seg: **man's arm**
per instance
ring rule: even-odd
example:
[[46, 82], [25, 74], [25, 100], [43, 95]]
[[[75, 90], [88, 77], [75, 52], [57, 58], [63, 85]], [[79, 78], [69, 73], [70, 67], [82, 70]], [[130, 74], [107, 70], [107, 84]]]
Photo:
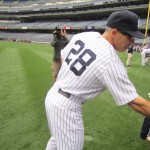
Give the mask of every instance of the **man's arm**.
[[139, 96], [140, 97], [138, 97], [132, 101], [128, 103], [129, 106], [136, 111], [141, 114], [145, 116], [150, 117], [150, 102], [145, 99], [144, 98]]
[[57, 34], [58, 34], [56, 30], [54, 31], [53, 32], [53, 38], [51, 42], [50, 43], [52, 47], [55, 47], [56, 42], [58, 41]]
[[63, 38], [63, 39], [67, 40], [65, 41], [66, 45], [70, 42], [69, 41], [67, 37], [67, 33], [66, 30], [61, 30], [61, 34]]
[[57, 41], [57, 37], [56, 39], [55, 35], [53, 35], [53, 39], [51, 43], [50, 41], [51, 46], [54, 47]]

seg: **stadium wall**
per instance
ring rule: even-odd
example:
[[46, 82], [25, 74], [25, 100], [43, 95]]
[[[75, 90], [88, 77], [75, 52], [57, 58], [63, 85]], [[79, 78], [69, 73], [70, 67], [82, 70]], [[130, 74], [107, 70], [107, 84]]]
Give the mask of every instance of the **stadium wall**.
[[[64, 25], [72, 22], [97, 21], [103, 21], [107, 20], [108, 17], [113, 11], [126, 9], [132, 11], [138, 15], [142, 21], [142, 23], [139, 27], [141, 32], [145, 32], [147, 14], [148, 10], [148, 0], [115, 0], [109, 1], [111, 0], [104, 1], [100, 2], [96, 1], [82, 3], [72, 4], [66, 4], [56, 5], [45, 7], [47, 6], [43, 3], [39, 3], [37, 6], [29, 3], [26, 7], [18, 1], [17, 3], [9, 5], [0, 5], [0, 31], [10, 33], [51, 33], [54, 29], [56, 24], [48, 26], [38, 27], [38, 23], [40, 26], [40, 23], [57, 22], [64, 22]], [[82, 32], [87, 30], [86, 26], [87, 27], [91, 27], [90, 24], [85, 24], [84, 26], [72, 27], [72, 25], [66, 27], [70, 29], [68, 29], [68, 33], [71, 34]], [[105, 24], [103, 25], [100, 24], [99, 26], [95, 26], [94, 29], [100, 32], [103, 32], [105, 28]], [[32, 24], [37, 24], [37, 25], [32, 26]], [[61, 25], [63, 28], [67, 26], [65, 26]], [[148, 30], [148, 34], [150, 34], [149, 32]], [[9, 9], [6, 8], [9, 7]], [[6, 21], [5, 23], [3, 22]]]

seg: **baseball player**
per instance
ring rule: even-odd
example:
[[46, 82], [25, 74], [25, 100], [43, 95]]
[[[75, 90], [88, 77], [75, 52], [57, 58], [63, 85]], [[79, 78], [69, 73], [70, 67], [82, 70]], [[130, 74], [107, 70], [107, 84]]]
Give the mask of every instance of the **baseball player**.
[[133, 49], [134, 45], [131, 45], [127, 50], [127, 54], [128, 56], [126, 64], [126, 66], [131, 66], [131, 64], [133, 53]]
[[99, 94], [102, 94], [105, 89], [109, 90], [114, 98], [117, 105], [123, 105], [127, 104], [134, 110], [146, 116], [150, 116], [150, 103], [146, 100], [138, 95], [134, 86], [129, 79], [125, 68], [123, 64], [117, 54], [116, 50], [121, 52], [126, 50], [131, 44], [134, 44], [134, 37], [139, 38], [144, 38], [144, 35], [138, 31], [138, 19], [137, 15], [129, 11], [123, 10], [125, 11], [117, 11], [111, 14], [107, 22], [107, 26], [105, 32], [101, 35], [97, 32], [86, 32], [80, 33], [74, 36], [69, 43], [62, 52], [62, 56], [63, 60], [61, 68], [56, 81], [52, 87], [47, 94], [45, 102], [46, 111], [49, 129], [50, 129], [51, 137], [47, 143], [46, 150], [82, 150], [84, 143], [84, 129], [82, 117], [82, 105], [89, 99], [91, 99]]
[[148, 61], [148, 60], [150, 56], [150, 49], [143, 49], [141, 53], [142, 59], [142, 66], [145, 66]]

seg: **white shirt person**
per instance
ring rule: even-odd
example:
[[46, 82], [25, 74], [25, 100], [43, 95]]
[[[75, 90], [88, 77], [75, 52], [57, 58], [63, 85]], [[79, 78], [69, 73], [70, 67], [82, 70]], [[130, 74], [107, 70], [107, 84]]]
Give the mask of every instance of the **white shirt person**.
[[148, 61], [150, 54], [150, 49], [143, 49], [141, 53], [142, 61], [142, 66], [145, 66]]
[[46, 150], [82, 150], [84, 143], [84, 127], [82, 117], [82, 105], [89, 99], [93, 98], [97, 95], [102, 93], [105, 90], [109, 90], [113, 97], [117, 105], [128, 105], [134, 110], [145, 116], [150, 116], [150, 102], [143, 98], [139, 96], [133, 84], [129, 79], [125, 68], [123, 64], [117, 54], [116, 50], [122, 52], [126, 50], [129, 46], [134, 44], [134, 37], [139, 38], [144, 38], [144, 35], [138, 31], [138, 16], [130, 11], [124, 10], [122, 11], [117, 11], [111, 14], [107, 21], [107, 26], [105, 32], [101, 35], [97, 32], [86, 32], [75, 35], [64, 49], [62, 53], [63, 60], [61, 68], [59, 72], [58, 77], [52, 88], [49, 91], [46, 97], [45, 104], [48, 123], [49, 129], [50, 129], [51, 137], [47, 143]]

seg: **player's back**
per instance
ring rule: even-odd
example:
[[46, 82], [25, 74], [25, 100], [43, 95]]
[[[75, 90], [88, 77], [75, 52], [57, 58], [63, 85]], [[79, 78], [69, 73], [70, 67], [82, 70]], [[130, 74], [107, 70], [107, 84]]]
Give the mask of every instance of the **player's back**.
[[60, 88], [69, 93], [74, 95], [79, 96], [85, 99], [94, 97], [104, 90], [104, 87], [101, 85], [104, 74], [110, 61], [110, 57], [115, 54], [113, 49], [109, 43], [97, 32], [84, 32], [86, 33], [81, 33], [74, 36], [68, 45], [64, 48], [62, 58], [63, 56], [63, 61], [61, 69], [56, 83], [54, 83], [60, 87]]

